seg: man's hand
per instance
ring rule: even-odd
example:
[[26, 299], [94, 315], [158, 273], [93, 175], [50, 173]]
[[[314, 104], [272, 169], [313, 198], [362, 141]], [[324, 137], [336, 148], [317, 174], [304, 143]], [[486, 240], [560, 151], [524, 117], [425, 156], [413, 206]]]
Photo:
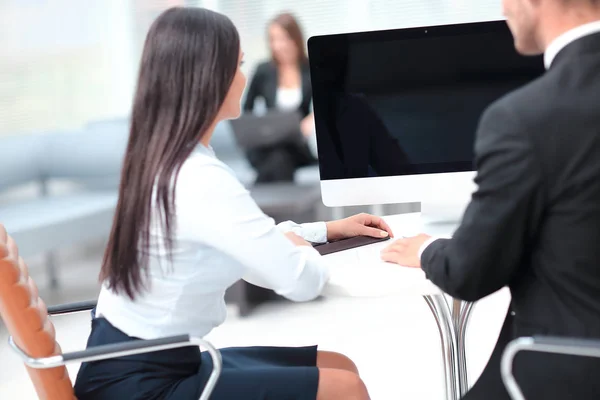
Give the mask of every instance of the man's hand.
[[421, 262], [418, 254], [421, 247], [425, 242], [431, 238], [431, 236], [425, 234], [421, 234], [417, 236], [399, 239], [394, 242], [382, 250], [381, 256], [384, 261], [398, 264], [404, 266], [417, 268], [421, 268]]
[[379, 217], [363, 213], [347, 218], [341, 220], [333, 221], [327, 223], [327, 237], [328, 241], [334, 241], [359, 236], [368, 236], [378, 238], [393, 236], [391, 229], [383, 219]]
[[285, 235], [289, 241], [290, 240], [294, 245], [299, 246], [312, 246], [306, 240], [296, 234], [292, 232], [288, 232]]

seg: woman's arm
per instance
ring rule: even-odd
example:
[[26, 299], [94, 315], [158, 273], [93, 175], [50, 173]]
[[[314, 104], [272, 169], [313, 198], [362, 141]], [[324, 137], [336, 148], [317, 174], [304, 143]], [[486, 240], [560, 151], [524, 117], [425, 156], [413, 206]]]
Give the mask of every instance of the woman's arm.
[[[306, 301], [316, 298], [321, 292], [329, 276], [325, 263], [316, 250], [310, 244], [295, 246], [281, 231], [293, 232], [312, 242], [323, 242], [361, 235], [383, 237], [392, 232], [381, 218], [362, 213], [342, 220], [299, 225], [290, 222], [277, 227], [272, 219], [266, 216], [251, 197], [248, 191], [237, 179], [229, 168], [215, 159], [211, 161], [204, 157], [198, 157], [185, 163], [177, 179], [176, 198], [176, 221], [177, 239], [198, 242], [218, 250], [244, 266], [244, 279], [252, 283], [272, 289], [279, 294], [295, 301]], [[216, 267], [227, 268], [227, 264], [214, 263]]]
[[328, 241], [327, 234], [327, 226], [325, 222], [318, 222], [301, 224], [297, 224], [292, 221], [286, 221], [277, 225], [278, 229], [284, 233], [292, 232], [310, 243], [325, 243]]
[[302, 119], [300, 127], [302, 133], [304, 137], [309, 137], [315, 133], [315, 128], [314, 113], [312, 112]]
[[278, 224], [278, 228], [285, 233], [291, 232], [299, 236], [310, 243], [325, 243], [331, 241], [341, 240], [357, 236], [368, 236], [376, 238], [385, 237], [389, 236], [393, 238], [393, 233], [390, 227], [382, 218], [365, 213], [361, 213], [347, 218], [328, 222], [319, 222], [299, 224], [289, 221]]
[[178, 237], [187, 240], [197, 241], [216, 249], [237, 261], [245, 267], [244, 276], [247, 281], [275, 290], [278, 294], [295, 301], [306, 301], [316, 298], [321, 292], [328, 278], [328, 271], [317, 251], [309, 246], [294, 246], [275, 225], [272, 219], [266, 216], [259, 208], [246, 190], [227, 167], [216, 163], [191, 167], [187, 164], [180, 174], [177, 185], [176, 204]]

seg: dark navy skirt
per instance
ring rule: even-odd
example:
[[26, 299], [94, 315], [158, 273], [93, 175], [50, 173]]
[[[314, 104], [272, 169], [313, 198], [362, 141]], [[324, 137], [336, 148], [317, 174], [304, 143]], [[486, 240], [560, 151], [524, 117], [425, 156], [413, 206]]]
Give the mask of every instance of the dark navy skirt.
[[[78, 400], [131, 400], [174, 399], [179, 400], [198, 399], [212, 369], [211, 356], [206, 352], [202, 352], [196, 347], [181, 348], [87, 363], [83, 363], [78, 374], [75, 386], [75, 392]], [[265, 347], [230, 348], [222, 349], [223, 369], [211, 400], [315, 400], [317, 394], [319, 375], [316, 365], [317, 346], [293, 348]], [[87, 347], [137, 340], [128, 336], [113, 326], [104, 318], [93, 318], [92, 323], [92, 331], [88, 340]]]

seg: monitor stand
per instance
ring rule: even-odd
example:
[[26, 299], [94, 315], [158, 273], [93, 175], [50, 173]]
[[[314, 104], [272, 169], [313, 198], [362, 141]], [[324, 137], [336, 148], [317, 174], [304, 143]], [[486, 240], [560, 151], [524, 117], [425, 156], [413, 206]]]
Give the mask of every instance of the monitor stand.
[[426, 234], [447, 236], [449, 233], [453, 233], [460, 223], [464, 212], [469, 201], [459, 202], [455, 200], [451, 202], [421, 202], [421, 219], [423, 230]]

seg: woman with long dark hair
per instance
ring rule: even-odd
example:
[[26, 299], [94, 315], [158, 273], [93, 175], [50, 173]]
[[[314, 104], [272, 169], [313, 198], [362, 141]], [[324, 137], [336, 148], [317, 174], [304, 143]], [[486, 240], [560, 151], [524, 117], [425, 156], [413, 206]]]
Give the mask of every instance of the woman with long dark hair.
[[298, 168], [316, 163], [316, 159], [312, 153], [308, 144], [309, 137], [314, 134], [314, 117], [311, 111], [312, 92], [309, 67], [304, 36], [296, 18], [291, 13], [280, 13], [269, 22], [267, 32], [271, 56], [269, 60], [258, 65], [252, 77], [243, 107], [245, 112], [253, 112], [256, 100], [262, 98], [267, 110], [292, 111], [298, 112], [302, 118], [300, 129], [306, 140], [285, 142], [275, 144], [250, 150], [247, 154], [248, 160], [257, 172], [257, 183], [284, 181], [293, 181], [295, 172]]
[[[173, 8], [163, 13], [152, 25], [145, 43], [133, 107], [129, 141], [125, 157], [116, 212], [101, 272], [102, 287], [88, 342], [89, 347], [106, 344], [186, 334], [203, 337], [226, 319], [225, 290], [241, 278], [271, 289], [294, 301], [308, 301], [318, 296], [328, 278], [327, 267], [307, 241], [321, 242], [359, 235], [384, 236], [391, 234], [387, 225], [378, 217], [361, 215], [334, 222], [299, 225], [289, 222], [278, 227], [262, 213], [230, 169], [216, 158], [209, 145], [215, 124], [224, 119], [236, 118], [240, 112], [240, 100], [246, 81], [240, 67], [242, 56], [237, 30], [227, 17], [201, 8]], [[341, 354], [320, 351], [315, 346], [298, 348], [253, 347], [222, 349], [223, 370], [212, 399], [241, 399], [368, 399], [367, 391], [352, 361]], [[211, 371], [210, 357], [195, 346], [82, 364], [75, 388], [78, 399], [197, 399]]]

